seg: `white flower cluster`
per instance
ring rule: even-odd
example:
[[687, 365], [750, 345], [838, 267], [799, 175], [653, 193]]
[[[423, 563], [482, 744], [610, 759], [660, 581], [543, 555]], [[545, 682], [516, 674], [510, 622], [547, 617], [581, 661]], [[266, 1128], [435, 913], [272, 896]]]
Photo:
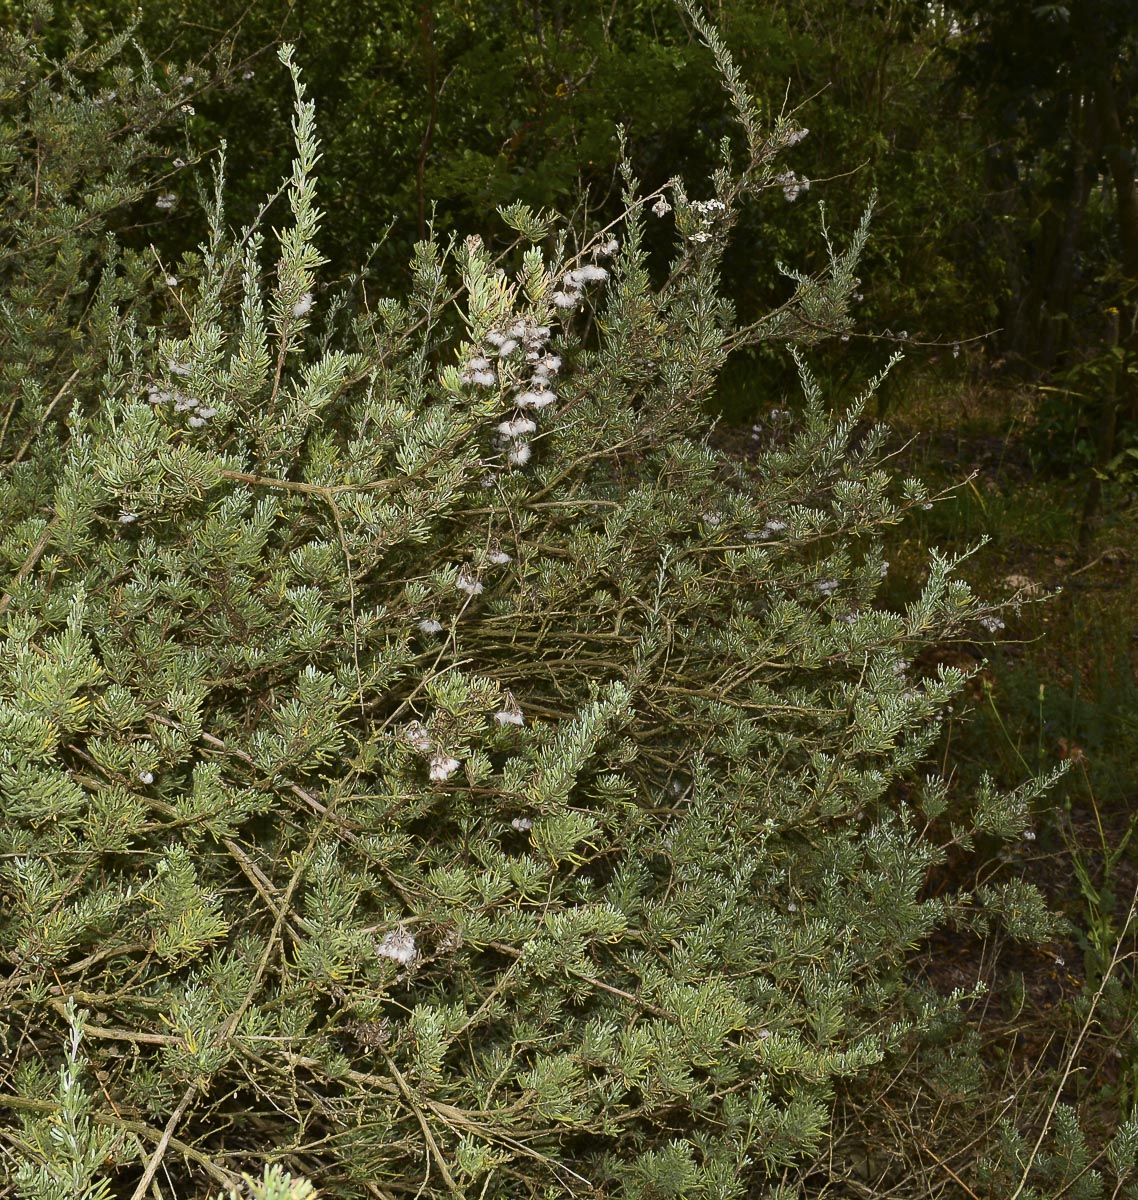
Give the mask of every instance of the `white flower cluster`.
[[705, 201], [693, 201], [691, 207], [703, 220], [710, 222], [719, 215], [726, 211], [726, 205], [718, 199], [712, 199]]
[[487, 561], [495, 565], [503, 565], [511, 561], [511, 555], [502, 549], [497, 539], [491, 539], [486, 554]]
[[[151, 382], [147, 387], [147, 401], [153, 406], [174, 401], [174, 412], [193, 412], [188, 421], [191, 427], [200, 428], [216, 415], [218, 410], [208, 406], [202, 406], [200, 401], [175, 387], [168, 391]], [[183, 376], [190, 374], [190, 368], [184, 364], [171, 361], [169, 365], [172, 374]]]
[[525, 817], [518, 817], [511, 820], [511, 826], [519, 832], [527, 832], [532, 829], [533, 825], [532, 819]]
[[597, 282], [604, 282], [608, 277], [608, 270], [593, 264], [587, 264], [564, 273], [562, 281], [562, 289], [553, 293], [552, 300], [556, 307], [566, 310], [576, 309], [583, 301], [583, 290], [586, 285]]
[[464, 563], [459, 569], [456, 579], [456, 588], [472, 596], [482, 593], [484, 587], [471, 565]]
[[430, 779], [434, 782], [442, 782], [447, 780], [461, 764], [458, 759], [441, 751], [437, 751], [430, 760]]
[[400, 732], [401, 738], [420, 754], [426, 755], [433, 750], [429, 762], [429, 774], [432, 782], [444, 782], [461, 765], [459, 760], [439, 749], [435, 749], [432, 738], [423, 724], [415, 719], [405, 725]]
[[[517, 321], [505, 330], [491, 329], [484, 337], [495, 349], [499, 363], [521, 352], [517, 362], [520, 372], [529, 378], [518, 379], [516, 371], [512, 380], [520, 389], [513, 397], [514, 409], [539, 411], [556, 402], [558, 397], [551, 387], [551, 381], [561, 368], [561, 358], [547, 349], [551, 331], [548, 326], [537, 324], [528, 318]], [[499, 449], [504, 450], [510, 466], [519, 467], [529, 461], [533, 451], [527, 436], [537, 431], [536, 422], [516, 411], [514, 416], [497, 424], [495, 434]], [[490, 361], [485, 355], [477, 355], [468, 362], [462, 377], [464, 382], [487, 386], [499, 382]], [[583, 267], [580, 272], [608, 274], [601, 268]]]
[[783, 188], [784, 197], [788, 202], [792, 202], [798, 198], [799, 194], [810, 189], [811, 183], [809, 179], [797, 176], [794, 171], [787, 171], [775, 176], [774, 182]]
[[376, 947], [376, 954], [381, 957], [387, 957], [405, 966], [411, 964], [418, 956], [418, 950], [413, 935], [401, 928], [387, 933], [383, 941]]
[[668, 214], [671, 210], [671, 205], [664, 196], [660, 196], [652, 208], [653, 213], [657, 216], [662, 218]]
[[431, 749], [432, 741], [428, 732], [421, 722], [414, 720], [407, 723], [402, 730], [402, 736], [410, 745], [421, 753], [425, 753]]
[[512, 724], [517, 725], [524, 725], [524, 715], [511, 691], [505, 690], [503, 694], [503, 705], [502, 709], [494, 713], [495, 720], [502, 725]]
[[155, 202], [157, 207], [163, 210], [172, 210], [177, 204], [177, 196], [173, 193], [161, 193], [157, 198]]
[[787, 147], [793, 147], [803, 140], [810, 132], [808, 128], [799, 127], [789, 134], [785, 143]]
[[837, 590], [839, 586], [839, 582], [834, 579], [820, 581], [815, 584], [815, 591], [826, 597], [832, 596]]
[[700, 219], [701, 227], [689, 235], [689, 240], [696, 243], [705, 243], [710, 240], [711, 234], [709, 230], [714, 221], [726, 211], [726, 206], [722, 201], [715, 199], [704, 201], [693, 201], [690, 208]]
[[463, 371], [461, 377], [463, 383], [476, 385], [482, 387], [493, 387], [497, 382], [497, 376], [489, 359], [481, 354], [470, 359]]
[[312, 293], [304, 293], [293, 307], [293, 316], [297, 318], [305, 316], [312, 308], [314, 304], [314, 299]]

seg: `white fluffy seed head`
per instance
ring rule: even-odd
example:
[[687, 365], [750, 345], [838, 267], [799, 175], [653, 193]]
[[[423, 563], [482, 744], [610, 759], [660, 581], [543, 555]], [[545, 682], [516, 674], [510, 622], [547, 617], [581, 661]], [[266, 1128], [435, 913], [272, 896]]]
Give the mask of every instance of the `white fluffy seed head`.
[[556, 394], [551, 390], [537, 386], [543, 381], [539, 378], [534, 380], [534, 388], [518, 395], [513, 403], [519, 408], [528, 408], [541, 409], [555, 402], [557, 398]]
[[472, 596], [479, 594], [483, 591], [483, 586], [469, 564], [463, 564], [458, 573], [456, 580], [456, 587]]
[[413, 962], [419, 956], [414, 937], [403, 929], [387, 932], [383, 941], [376, 948], [376, 955], [389, 958], [405, 966]]
[[441, 782], [447, 780], [460, 765], [460, 761], [440, 751], [433, 755], [430, 765], [430, 779], [435, 782]]
[[517, 417], [498, 423], [497, 430], [503, 437], [513, 438], [536, 431], [536, 424], [530, 419], [523, 417]]
[[432, 747], [432, 740], [426, 728], [417, 719], [407, 723], [402, 730], [403, 739], [417, 750], [424, 753]]

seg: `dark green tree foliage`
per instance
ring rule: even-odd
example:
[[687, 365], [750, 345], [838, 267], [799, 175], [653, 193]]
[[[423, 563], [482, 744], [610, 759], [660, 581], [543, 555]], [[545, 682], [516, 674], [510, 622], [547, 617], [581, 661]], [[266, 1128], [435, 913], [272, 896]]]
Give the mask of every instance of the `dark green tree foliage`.
[[1102, 309], [1111, 303], [1132, 312], [1138, 269], [1138, 188], [1134, 179], [1135, 97], [1138, 92], [1138, 25], [1133, 0], [1088, 0], [1076, 5], [966, 2], [955, 5], [962, 27], [950, 48], [957, 79], [986, 103], [971, 104], [991, 140], [986, 156], [987, 183], [1001, 217], [999, 237], [1010, 240], [1019, 253], [999, 253], [1007, 269], [1000, 312], [1001, 348], [1035, 370], [1061, 365], [1073, 346], [1102, 338]]
[[[792, 302], [740, 329], [718, 279], [739, 208], [774, 180], [797, 125], [762, 127], [720, 40], [693, 12], [720, 65], [745, 135], [736, 167], [645, 195], [625, 162], [622, 218], [610, 228], [576, 230], [520, 204], [501, 211], [514, 246], [495, 258], [477, 237], [416, 245], [409, 300], [318, 295], [315, 115], [286, 52], [297, 92], [290, 218], [276, 217], [275, 270], [261, 228], [226, 233], [221, 164], [207, 240], [180, 264], [168, 319], [147, 323], [131, 306], [134, 283], [109, 257], [93, 321], [75, 326], [84, 357], [54, 456], [30, 458], [43, 409], [9, 394], [0, 503], [14, 521], [4, 544], [0, 703], [3, 1060], [0, 1099], [17, 1194], [30, 1199], [147, 1194], [153, 1179], [187, 1197], [278, 1165], [332, 1195], [750, 1197], [823, 1149], [832, 1098], [924, 1029], [944, 1001], [906, 1006], [906, 953], [946, 918], [972, 919], [968, 896], [922, 897], [927, 868], [978, 830], [1014, 837], [1039, 786], [977, 796], [975, 812], [943, 828], [944, 790], [934, 778], [907, 789], [963, 676], [913, 677], [914, 651], [986, 612], [938, 555], [920, 595], [901, 613], [877, 609], [881, 531], [927, 494], [881, 469], [885, 430], [854, 436], [874, 383], [835, 420], [801, 358], [805, 413], [747, 472], [708, 448], [700, 409], [732, 344], [811, 342], [845, 323], [866, 221], [820, 276], [795, 275]], [[663, 286], [651, 286], [645, 228], [670, 224], [675, 246]], [[1036, 895], [1021, 887], [1007, 902], [1027, 937], [1047, 925]], [[292, 1186], [275, 1171], [252, 1194], [281, 1198]]]

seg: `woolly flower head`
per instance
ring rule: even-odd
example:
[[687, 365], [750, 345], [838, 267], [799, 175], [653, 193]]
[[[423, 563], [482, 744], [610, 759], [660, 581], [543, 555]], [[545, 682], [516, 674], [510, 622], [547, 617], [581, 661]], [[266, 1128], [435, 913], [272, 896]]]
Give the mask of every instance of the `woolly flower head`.
[[376, 954], [381, 957], [387, 957], [405, 966], [413, 962], [419, 955], [413, 935], [402, 929], [387, 932], [383, 941], [376, 947]]
[[541, 409], [555, 402], [558, 398], [553, 391], [540, 385], [542, 381], [539, 376], [534, 382], [534, 387], [516, 396], [514, 402], [518, 408], [530, 408]]
[[796, 145], [804, 139], [811, 131], [807, 128], [798, 128], [788, 135], [786, 145], [789, 147]]
[[[532, 453], [529, 443], [520, 442], [513, 445], [508, 454], [508, 460], [512, 466], [523, 466], [530, 458]], [[478, 585], [480, 591], [482, 585]]]
[[496, 426], [498, 433], [507, 438], [515, 438], [536, 431], [536, 424], [530, 419], [523, 417], [517, 417], [500, 423]]
[[120, 524], [127, 524], [132, 523], [138, 519], [138, 513], [122, 510], [118, 519]]
[[584, 285], [597, 282], [604, 282], [608, 277], [608, 271], [604, 268], [591, 264], [587, 264], [566, 273], [563, 278], [563, 286], [568, 290], [578, 290]]
[[305, 316], [312, 308], [314, 304], [314, 299], [312, 293], [305, 293], [292, 308], [293, 316], [299, 318]]
[[527, 832], [532, 829], [533, 825], [532, 819], [525, 817], [518, 817], [511, 820], [511, 826], [519, 832]]
[[503, 705], [501, 709], [494, 713], [495, 720], [502, 725], [512, 724], [520, 726], [524, 724], [524, 715], [511, 691], [507, 690], [503, 694]]
[[187, 364], [182, 363], [175, 360], [169, 360], [168, 367], [172, 374], [182, 377], [190, 375], [191, 371], [191, 367]]
[[434, 634], [442, 631], [443, 627], [442, 623], [437, 620], [429, 618], [426, 618], [418, 622], [418, 627], [424, 634]]
[[432, 757], [430, 763], [430, 779], [434, 782], [442, 782], [448, 779], [460, 765], [460, 761], [438, 750]]
[[456, 580], [456, 588], [472, 596], [479, 594], [483, 591], [483, 586], [469, 564], [463, 564], [458, 573]]
[[837, 580], [830, 579], [821, 581], [815, 584], [815, 591], [822, 595], [827, 597], [831, 596], [837, 591], [839, 584]]
[[486, 555], [487, 562], [497, 565], [502, 565], [511, 561], [511, 556], [501, 549], [500, 543], [496, 538], [492, 538], [489, 543], [488, 549]]
[[785, 199], [789, 202], [795, 201], [800, 193], [809, 190], [812, 182], [808, 179], [799, 177], [792, 171], [788, 171], [775, 176], [774, 182], [782, 187]]
[[165, 278], [165, 282], [168, 287], [174, 288], [179, 286], [179, 280], [174, 274], [168, 274]]
[[401, 733], [404, 740], [417, 750], [424, 753], [432, 747], [432, 741], [428, 732], [421, 722], [414, 720], [407, 723], [402, 729]]
[[552, 301], [555, 306], [562, 309], [572, 309], [577, 307], [582, 299], [579, 292], [556, 291], [552, 295]]
[[619, 242], [615, 237], [611, 237], [602, 243], [594, 250], [594, 254], [599, 257], [610, 257], [618, 251], [619, 247]]
[[494, 386], [497, 381], [497, 377], [493, 370], [479, 370], [470, 373], [468, 377], [464, 376], [465, 380], [473, 383], [481, 387], [489, 387]]
[[154, 775], [149, 771], [142, 771], [138, 777], [141, 782], [147, 785], [152, 784], [154, 780]]
[[671, 210], [671, 205], [662, 195], [653, 206], [652, 210], [655, 215], [662, 218], [668, 214]]
[[178, 198], [174, 193], [162, 193], [157, 198], [155, 202], [157, 207], [164, 210], [171, 210], [176, 206]]

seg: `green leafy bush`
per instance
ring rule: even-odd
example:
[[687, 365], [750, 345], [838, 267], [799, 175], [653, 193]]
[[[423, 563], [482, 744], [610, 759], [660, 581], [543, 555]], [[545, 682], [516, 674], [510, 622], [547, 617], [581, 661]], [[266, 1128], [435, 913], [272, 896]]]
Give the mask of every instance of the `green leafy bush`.
[[[794, 123], [764, 131], [717, 36], [693, 13], [719, 62], [746, 136], [741, 168], [725, 153], [708, 200], [690, 199], [681, 180], [644, 197], [624, 162], [624, 216], [616, 227], [585, 232], [518, 205], [501, 211], [517, 242], [494, 259], [477, 239], [416, 246], [410, 301], [318, 291], [315, 117], [286, 50], [297, 92], [295, 161], [275, 272], [264, 274], [262, 230], [226, 233], [220, 165], [208, 241], [176, 267], [180, 288], [168, 316], [148, 322], [109, 259], [99, 320], [78, 328], [88, 356], [53, 455], [22, 462], [38, 408], [24, 404], [4, 435], [3, 511], [22, 515], [5, 540], [0, 763], [5, 1137], [20, 1159], [15, 1188], [24, 1197], [145, 1195], [154, 1180], [186, 1196], [283, 1168], [333, 1195], [750, 1196], [823, 1147], [833, 1098], [928, 1025], [948, 1000], [906, 1005], [908, 950], [948, 918], [971, 919], [969, 896], [923, 897], [925, 874], [950, 842], [1021, 832], [1040, 782], [1007, 796], [989, 789], [948, 829], [938, 780], [908, 788], [964, 675], [912, 676], [913, 654], [986, 611], [936, 555], [921, 594], [900, 613], [873, 607], [884, 569], [879, 532], [928, 498], [917, 480], [896, 486], [880, 465], [887, 433], [859, 424], [874, 385], [834, 419], [802, 359], [803, 417], [746, 469], [708, 448], [701, 407], [730, 348], [765, 340], [807, 344], [844, 321], [867, 221], [822, 278], [794, 274], [794, 301], [740, 330], [717, 276], [739, 206], [773, 181]], [[644, 225], [673, 220], [677, 247], [664, 286], [650, 287]], [[265, 1196], [305, 1190], [276, 1172], [257, 1185]]]

